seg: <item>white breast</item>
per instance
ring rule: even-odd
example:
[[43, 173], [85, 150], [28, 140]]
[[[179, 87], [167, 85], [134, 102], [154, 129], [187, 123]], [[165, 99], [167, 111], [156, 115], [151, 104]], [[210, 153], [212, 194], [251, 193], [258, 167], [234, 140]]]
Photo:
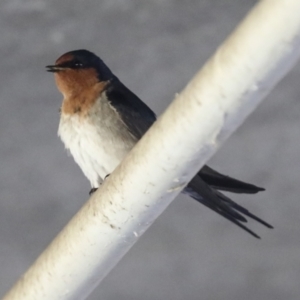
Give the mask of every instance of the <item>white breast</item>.
[[76, 162], [80, 167], [85, 175], [89, 180], [92, 187], [99, 187], [106, 175], [110, 174], [118, 165], [135, 144], [136, 140], [129, 132], [119, 117], [118, 113], [109, 105], [106, 99], [102, 97], [98, 99], [93, 108], [86, 117], [75, 114], [71, 115], [63, 114], [61, 116], [58, 133], [63, 142], [74, 158]]

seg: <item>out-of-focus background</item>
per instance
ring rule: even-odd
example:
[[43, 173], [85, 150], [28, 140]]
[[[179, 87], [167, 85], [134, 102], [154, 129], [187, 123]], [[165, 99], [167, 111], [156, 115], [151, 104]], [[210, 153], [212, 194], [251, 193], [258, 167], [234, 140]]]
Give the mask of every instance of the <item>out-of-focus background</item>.
[[[85, 48], [97, 53], [123, 82], [146, 102], [156, 113], [160, 114], [221, 43], [256, 2], [252, 0], [151, 0], [147, 1], [129, 0], [78, 1], [42, 0], [9, 0], [0, 3], [0, 203], [0, 296], [4, 294], [28, 267], [88, 198], [89, 183], [64, 149], [57, 136], [61, 96], [55, 87], [53, 75], [45, 72], [45, 65], [51, 64], [64, 52], [76, 49]], [[257, 240], [222, 218], [189, 198], [181, 196], [176, 199], [88, 299], [134, 299], [211, 300], [237, 299], [254, 300], [299, 299], [300, 257], [300, 144], [299, 139], [300, 117], [300, 69], [299, 64], [274, 90], [211, 160], [210, 165], [219, 171], [266, 188], [266, 192], [251, 196], [241, 195], [232, 197], [276, 228], [271, 231], [251, 221], [248, 225], [263, 237]]]

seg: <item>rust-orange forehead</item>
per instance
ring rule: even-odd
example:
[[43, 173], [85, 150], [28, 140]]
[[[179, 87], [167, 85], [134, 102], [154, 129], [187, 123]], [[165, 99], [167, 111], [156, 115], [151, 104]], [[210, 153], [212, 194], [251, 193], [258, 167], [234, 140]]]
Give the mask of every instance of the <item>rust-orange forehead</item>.
[[64, 54], [57, 59], [55, 63], [56, 65], [61, 64], [65, 62], [66, 62], [70, 61], [74, 59], [74, 57], [71, 53], [68, 53]]
[[95, 83], [99, 82], [97, 71], [93, 68], [86, 68], [84, 69], [67, 69], [63, 70], [60, 72], [55, 73], [55, 77], [60, 78], [60, 80], [71, 82], [77, 82], [77, 84], [86, 85], [92, 85]]

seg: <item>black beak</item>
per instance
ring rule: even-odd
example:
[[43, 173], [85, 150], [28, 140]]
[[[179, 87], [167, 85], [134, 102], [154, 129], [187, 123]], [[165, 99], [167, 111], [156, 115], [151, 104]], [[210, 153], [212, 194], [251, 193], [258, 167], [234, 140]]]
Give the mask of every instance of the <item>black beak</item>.
[[47, 67], [46, 65], [47, 71], [48, 72], [53, 72], [53, 73], [61, 71], [63, 68], [60, 67], [55, 65], [48, 65]]

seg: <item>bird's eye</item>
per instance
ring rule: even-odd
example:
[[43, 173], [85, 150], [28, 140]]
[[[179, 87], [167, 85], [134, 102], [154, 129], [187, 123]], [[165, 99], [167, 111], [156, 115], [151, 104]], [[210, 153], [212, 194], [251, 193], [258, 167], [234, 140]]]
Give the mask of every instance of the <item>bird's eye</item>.
[[74, 61], [73, 64], [73, 65], [75, 68], [79, 68], [83, 67], [83, 63], [82, 63], [78, 61]]

